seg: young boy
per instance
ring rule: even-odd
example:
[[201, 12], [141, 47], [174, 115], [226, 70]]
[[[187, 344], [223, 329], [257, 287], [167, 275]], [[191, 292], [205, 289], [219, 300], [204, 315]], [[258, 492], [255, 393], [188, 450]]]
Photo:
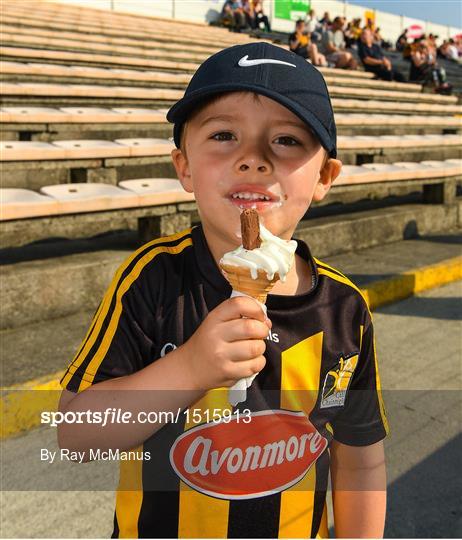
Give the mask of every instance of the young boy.
[[[285, 282], [278, 282], [267, 299], [268, 319], [255, 301], [247, 297], [230, 298], [231, 288], [217, 265], [222, 255], [240, 245], [240, 211], [255, 205], [264, 226], [282, 239], [289, 240], [312, 202], [323, 200], [342, 165], [336, 158], [336, 129], [328, 92], [322, 75], [301, 57], [267, 43], [254, 43], [227, 48], [205, 61], [193, 77], [183, 99], [171, 108], [167, 117], [174, 125], [173, 163], [184, 189], [195, 194], [202, 224], [141, 246], [118, 270], [96, 314], [85, 340], [62, 380], [61, 411], [104, 411], [109, 407], [130, 411], [136, 420], [125, 423], [60, 425], [59, 446], [86, 452], [86, 460], [93, 459], [90, 450], [138, 450], [132, 459], [121, 458], [121, 476], [116, 506], [114, 537], [285, 538], [328, 537], [325, 499], [330, 468], [333, 483], [335, 527], [337, 537], [380, 537], [383, 533], [386, 501], [385, 470], [382, 440], [389, 431], [381, 395], [370, 310], [358, 289], [340, 272], [313, 258], [307, 245], [299, 239], [293, 265]], [[255, 373], [259, 373], [247, 392], [247, 400], [233, 408], [228, 401], [227, 387]], [[173, 421], [143, 422], [138, 413], [182, 412]]]

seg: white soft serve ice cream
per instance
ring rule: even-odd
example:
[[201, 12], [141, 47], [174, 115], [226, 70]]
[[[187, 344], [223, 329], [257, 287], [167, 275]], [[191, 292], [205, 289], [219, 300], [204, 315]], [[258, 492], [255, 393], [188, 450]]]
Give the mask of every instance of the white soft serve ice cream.
[[221, 264], [249, 268], [253, 279], [257, 279], [259, 270], [265, 271], [268, 279], [273, 279], [275, 273], [278, 273], [281, 281], [284, 282], [289, 271], [293, 263], [295, 251], [298, 243], [294, 240], [284, 240], [272, 234], [260, 223], [260, 230], [261, 246], [252, 250], [248, 250], [241, 246], [232, 251], [225, 253], [220, 262]]

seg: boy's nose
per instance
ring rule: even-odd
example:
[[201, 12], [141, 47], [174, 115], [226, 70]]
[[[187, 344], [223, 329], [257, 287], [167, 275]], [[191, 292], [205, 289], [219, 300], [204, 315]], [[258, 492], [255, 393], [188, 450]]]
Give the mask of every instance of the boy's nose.
[[[246, 164], [244, 163], [240, 165], [239, 170], [243, 172], [244, 172], [251, 168]], [[257, 170], [260, 172], [265, 172], [268, 170], [266, 166], [267, 165], [261, 165], [257, 167]]]
[[250, 172], [257, 172], [263, 174], [267, 174], [271, 172], [272, 168], [271, 163], [262, 157], [252, 157], [248, 156], [241, 159], [237, 161], [236, 165], [236, 169], [241, 173]]

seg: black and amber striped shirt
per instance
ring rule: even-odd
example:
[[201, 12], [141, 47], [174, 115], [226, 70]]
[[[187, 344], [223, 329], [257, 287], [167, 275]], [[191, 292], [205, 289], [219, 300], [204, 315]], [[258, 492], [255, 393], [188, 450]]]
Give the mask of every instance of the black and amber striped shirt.
[[[332, 440], [355, 446], [374, 444], [386, 436], [388, 428], [380, 387], [371, 316], [365, 299], [355, 285], [341, 273], [311, 256], [308, 246], [299, 239], [296, 253], [311, 267], [312, 287], [309, 292], [294, 296], [268, 295], [267, 306], [272, 328], [266, 342], [266, 365], [249, 388], [246, 401], [233, 408], [227, 400], [227, 391], [210, 391], [188, 410], [227, 410], [233, 421], [217, 423], [194, 419], [192, 415], [181, 414], [177, 422], [167, 424], [144, 443], [142, 450], [151, 454], [151, 459], [121, 461], [121, 487], [128, 479], [135, 480], [136, 489], [118, 489], [113, 537], [266, 538], [328, 538], [326, 499], [329, 465], [329, 445]], [[214, 261], [200, 225], [144, 245], [125, 261], [115, 275], [97, 311], [87, 334], [61, 382], [64, 388], [77, 393], [106, 379], [127, 375], [140, 370], [188, 340], [210, 311], [230, 296], [231, 288]], [[237, 413], [248, 414], [250, 410], [251, 420], [247, 425], [236, 423]]]

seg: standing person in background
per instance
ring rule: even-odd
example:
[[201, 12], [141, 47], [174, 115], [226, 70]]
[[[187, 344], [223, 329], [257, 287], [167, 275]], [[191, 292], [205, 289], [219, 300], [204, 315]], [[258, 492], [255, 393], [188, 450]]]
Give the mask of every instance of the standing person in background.
[[341, 68], [353, 70], [357, 70], [357, 62], [351, 53], [345, 50], [346, 45], [343, 30], [345, 19], [342, 17], [336, 17], [333, 22], [330, 30], [327, 30], [323, 32], [319, 50], [326, 58], [328, 62], [337, 68]]
[[310, 60], [314, 66], [327, 66], [327, 62], [325, 56], [319, 53], [316, 44], [310, 42], [310, 36], [305, 27], [305, 22], [300, 18], [296, 23], [295, 30], [289, 37], [289, 47], [291, 51], [298, 55]]
[[404, 82], [405, 78], [400, 72], [393, 69], [392, 65], [389, 59], [385, 57], [381, 48], [376, 42], [374, 44], [372, 32], [368, 29], [364, 29], [361, 35], [361, 39], [358, 45], [358, 53], [364, 66], [365, 70], [374, 73], [378, 79], [392, 81]]

